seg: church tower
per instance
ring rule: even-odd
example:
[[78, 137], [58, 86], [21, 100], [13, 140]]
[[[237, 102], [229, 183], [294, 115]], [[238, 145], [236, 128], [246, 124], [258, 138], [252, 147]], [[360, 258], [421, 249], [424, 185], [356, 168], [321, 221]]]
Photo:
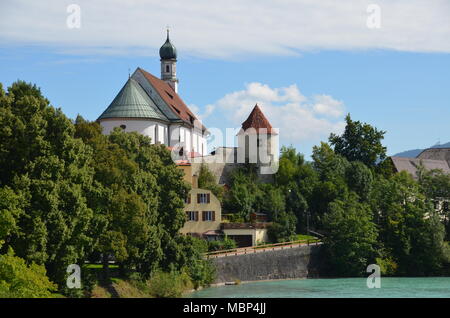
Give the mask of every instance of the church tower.
[[159, 51], [161, 60], [161, 79], [170, 85], [175, 92], [178, 93], [178, 80], [176, 77], [176, 64], [177, 52], [175, 47], [170, 41], [169, 35], [169, 31], [167, 28], [167, 38], [165, 42], [162, 46]]

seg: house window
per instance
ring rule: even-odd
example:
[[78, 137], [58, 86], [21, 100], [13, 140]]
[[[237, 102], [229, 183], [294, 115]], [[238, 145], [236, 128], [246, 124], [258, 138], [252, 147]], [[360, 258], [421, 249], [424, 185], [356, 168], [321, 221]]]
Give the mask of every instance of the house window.
[[202, 214], [202, 221], [215, 221], [215, 211], [203, 211]]
[[185, 199], [185, 203], [187, 204], [190, 204], [191, 202], [191, 196], [189, 193]]
[[198, 221], [198, 211], [186, 211], [187, 222], [188, 221]]
[[198, 194], [197, 195], [197, 203], [207, 204], [210, 203], [210, 194], [208, 193], [200, 193]]

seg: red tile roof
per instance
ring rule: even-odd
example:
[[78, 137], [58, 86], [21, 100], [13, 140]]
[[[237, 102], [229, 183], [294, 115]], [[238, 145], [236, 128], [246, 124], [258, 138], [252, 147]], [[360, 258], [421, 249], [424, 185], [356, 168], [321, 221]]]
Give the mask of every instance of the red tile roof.
[[158, 92], [158, 93], [164, 101], [174, 112], [180, 119], [192, 125], [197, 118], [191, 110], [187, 106], [169, 84], [158, 78], [149, 73], [141, 68], [138, 68], [146, 78]]
[[261, 129], [265, 129], [267, 130], [262, 132], [264, 133], [265, 132], [269, 134], [276, 134], [275, 130], [272, 127], [270, 123], [262, 112], [258, 105], [256, 104], [249, 116], [242, 124], [242, 129], [245, 131], [250, 128], [253, 128], [259, 133]]

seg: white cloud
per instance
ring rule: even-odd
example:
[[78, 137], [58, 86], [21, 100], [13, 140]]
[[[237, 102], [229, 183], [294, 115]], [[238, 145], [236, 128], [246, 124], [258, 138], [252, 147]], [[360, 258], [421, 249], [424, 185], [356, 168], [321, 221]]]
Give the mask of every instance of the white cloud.
[[[172, 37], [181, 54], [195, 56], [221, 58], [244, 57], [255, 54], [286, 55], [298, 54], [299, 50], [321, 49], [342, 50], [369, 49], [387, 49], [424, 52], [450, 52], [450, 0], [440, 0], [284, 0], [248, 1], [242, 0], [212, 1], [206, 0], [100, 0], [96, 1], [80, 0], [42, 0], [38, 1], [22, 0], [2, 0], [0, 4], [0, 39], [3, 44], [40, 44], [54, 47], [60, 51], [73, 53], [136, 54], [154, 55], [164, 40], [164, 27], [168, 24], [173, 28]], [[77, 3], [81, 8], [81, 29], [69, 29], [66, 25], [67, 16], [66, 7], [72, 3]], [[372, 2], [381, 6], [381, 29], [369, 29], [366, 24], [368, 16], [367, 8]]]
[[342, 102], [334, 99], [331, 96], [327, 95], [318, 95], [314, 96], [314, 103], [315, 103], [313, 108], [316, 113], [319, 114], [332, 117], [338, 117], [343, 115], [344, 110], [344, 106]]
[[[279, 128], [281, 142], [287, 144], [308, 141], [317, 141], [328, 136], [331, 132], [340, 133], [346, 125], [343, 119], [345, 109], [343, 103], [328, 95], [318, 95], [309, 99], [303, 96], [296, 85], [279, 88], [273, 88], [261, 83], [254, 82], [246, 84], [245, 89], [227, 94], [214, 103], [206, 106], [211, 115], [211, 121], [217, 120], [218, 117], [223, 125], [226, 121], [232, 127], [238, 127], [246, 119], [256, 103], [258, 104], [274, 128]], [[207, 117], [202, 115], [203, 120]]]

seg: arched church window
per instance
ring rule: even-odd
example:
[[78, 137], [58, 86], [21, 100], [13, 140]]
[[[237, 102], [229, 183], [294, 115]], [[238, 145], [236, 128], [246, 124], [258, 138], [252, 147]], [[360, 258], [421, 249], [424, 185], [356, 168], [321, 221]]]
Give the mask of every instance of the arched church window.
[[168, 65], [166, 65], [166, 72], [170, 72], [170, 66]]

